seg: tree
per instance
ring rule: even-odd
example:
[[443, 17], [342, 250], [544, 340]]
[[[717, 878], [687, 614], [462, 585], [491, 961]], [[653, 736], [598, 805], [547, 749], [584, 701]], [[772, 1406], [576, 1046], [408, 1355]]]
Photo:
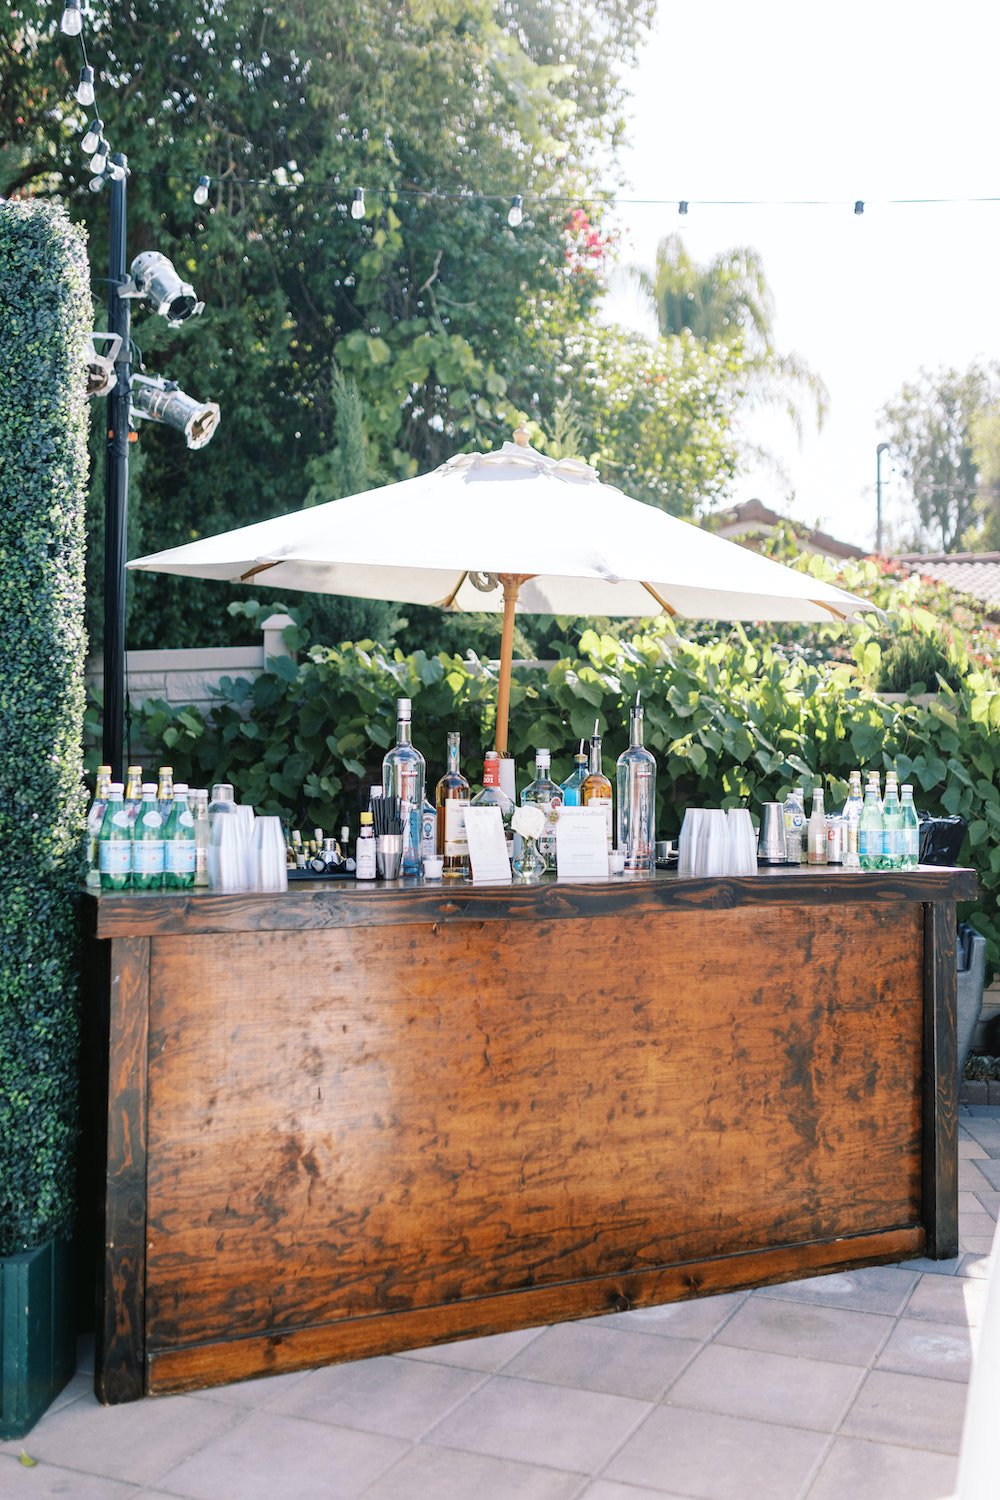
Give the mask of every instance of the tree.
[[[389, 478], [420, 472], [465, 446], [494, 444], [523, 415], [551, 412], [557, 390], [553, 354], [567, 330], [586, 322], [598, 294], [596, 274], [567, 275], [567, 209], [613, 148], [622, 128], [623, 79], [653, 9], [653, 0], [598, 0], [591, 6], [484, 0], [339, 0], [336, 6], [240, 0], [205, 7], [192, 0], [97, 0], [87, 8], [88, 44], [104, 87], [98, 93], [110, 140], [131, 161], [129, 253], [160, 248], [207, 298], [205, 316], [174, 331], [146, 312], [134, 325], [145, 366], [222, 407], [221, 428], [205, 451], [189, 455], [175, 435], [147, 425], [140, 431], [145, 467], [131, 494], [133, 548], [151, 551], [302, 505], [310, 487], [310, 464], [337, 447], [329, 372], [334, 358], [359, 389], [372, 471]], [[69, 96], [79, 51], [57, 33], [58, 9], [24, 0], [2, 22], [17, 63], [1, 63], [12, 90], [0, 113], [0, 161], [28, 154], [16, 186], [65, 198], [74, 217], [88, 220], [98, 275], [106, 254], [104, 200], [86, 192], [89, 173], [76, 148], [84, 116]], [[129, 643], [185, 644], [219, 637], [229, 596], [212, 585], [150, 575], [134, 581]], [[210, 204], [196, 209], [190, 192], [202, 172], [213, 179]], [[505, 221], [512, 193], [524, 195], [525, 223], [515, 232]], [[358, 223], [347, 212], [355, 187], [366, 189], [366, 217]]]
[[679, 233], [670, 234], [658, 244], [653, 270], [633, 267], [629, 274], [655, 314], [661, 336], [666, 338], [687, 332], [707, 345], [720, 345], [741, 350], [740, 376], [744, 401], [752, 406], [781, 404], [798, 432], [802, 431], [798, 397], [807, 396], [813, 407], [817, 424], [821, 426], [826, 414], [827, 392], [822, 380], [795, 354], [781, 354], [773, 342], [774, 302], [759, 253], [745, 246], [722, 252], [703, 266], [692, 260]]
[[978, 472], [979, 488], [975, 504], [977, 519], [973, 526], [962, 536], [962, 547], [971, 550], [1000, 550], [1000, 406], [991, 406], [975, 413], [970, 424], [974, 462]]
[[922, 370], [916, 381], [905, 383], [897, 396], [884, 407], [882, 414], [885, 436], [901, 476], [907, 486], [912, 507], [910, 542], [917, 550], [953, 551], [977, 521], [978, 470], [975, 458], [973, 424], [978, 414], [996, 398], [1000, 373], [997, 367], [973, 365], [964, 373], [948, 368], [933, 372]]

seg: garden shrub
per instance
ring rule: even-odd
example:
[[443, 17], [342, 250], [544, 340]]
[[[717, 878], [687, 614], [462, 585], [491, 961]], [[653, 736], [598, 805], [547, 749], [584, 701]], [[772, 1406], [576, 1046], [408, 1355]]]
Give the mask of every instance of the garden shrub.
[[84, 794], [82, 772], [84, 561], [83, 515], [87, 468], [84, 350], [92, 319], [85, 237], [59, 208], [36, 202], [0, 202], [0, 656], [0, 1120], [0, 1255], [15, 1253], [69, 1232], [72, 1223], [77, 1084], [76, 892], [81, 876]]

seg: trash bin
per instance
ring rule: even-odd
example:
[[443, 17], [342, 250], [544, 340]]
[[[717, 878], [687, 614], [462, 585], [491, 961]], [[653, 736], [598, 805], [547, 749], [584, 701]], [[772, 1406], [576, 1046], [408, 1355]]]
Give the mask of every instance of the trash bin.
[[[957, 1079], [960, 1088], [975, 1029], [981, 1012], [985, 981], [986, 939], [966, 923], [958, 926], [956, 949], [957, 969]], [[920, 822], [920, 863], [941, 866], [956, 866], [966, 830], [966, 820], [959, 815], [934, 817], [922, 812]]]

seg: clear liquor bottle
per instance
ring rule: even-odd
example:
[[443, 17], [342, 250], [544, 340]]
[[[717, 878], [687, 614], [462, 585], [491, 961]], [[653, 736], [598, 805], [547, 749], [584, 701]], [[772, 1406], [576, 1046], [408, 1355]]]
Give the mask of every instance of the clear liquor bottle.
[[547, 748], [537, 748], [535, 758], [535, 777], [521, 793], [521, 805], [537, 805], [544, 812], [546, 819], [545, 828], [538, 841], [538, 849], [543, 859], [546, 871], [556, 870], [556, 825], [563, 800], [562, 789], [549, 777], [550, 753]]
[[159, 889], [163, 886], [164, 866], [164, 821], [159, 811], [156, 783], [143, 784], [143, 800], [133, 826], [132, 851], [132, 884], [134, 889], [149, 890]]
[[188, 804], [192, 815], [195, 834], [195, 865], [194, 886], [201, 888], [209, 886], [208, 863], [208, 849], [210, 838], [210, 826], [208, 810], [208, 789], [188, 789]]
[[87, 854], [88, 864], [87, 885], [100, 887], [100, 876], [98, 860], [98, 843], [101, 827], [106, 809], [111, 781], [111, 766], [102, 765], [97, 768], [95, 784], [95, 795], [87, 814]]
[[470, 802], [470, 786], [460, 769], [460, 733], [449, 732], [447, 738], [447, 769], [437, 784], [435, 798], [437, 813], [437, 851], [443, 858], [443, 874], [444, 878], [459, 879], [469, 874], [469, 855], [464, 813]]
[[613, 847], [614, 837], [613, 806], [613, 790], [611, 780], [603, 773], [602, 758], [602, 741], [599, 731], [599, 724], [595, 721], [595, 729], [590, 741], [589, 752], [589, 770], [581, 788], [581, 805], [587, 807], [600, 807], [605, 813], [609, 853]]
[[127, 888], [131, 881], [132, 847], [132, 822], [123, 800], [123, 783], [110, 783], [108, 791], [108, 799], [98, 841], [98, 859], [101, 890], [121, 890]]
[[879, 803], [878, 784], [869, 779], [865, 793], [864, 804], [859, 826], [859, 862], [862, 870], [874, 870], [879, 868], [881, 862], [883, 833], [881, 808]]
[[807, 828], [808, 852], [808, 864], [813, 865], [825, 865], [827, 861], [827, 823], [824, 808], [825, 799], [823, 789], [818, 787], [813, 790], [813, 804]]
[[484, 757], [483, 780], [482, 790], [472, 799], [471, 805], [475, 807], [486, 806], [496, 806], [500, 809], [509, 858], [512, 854], [512, 843], [513, 839], [511, 820], [514, 809], [514, 802], [502, 788], [500, 782], [500, 757], [497, 751], [488, 751]]
[[911, 784], [904, 784], [901, 789], [902, 796], [901, 811], [901, 868], [915, 868], [919, 861], [920, 828], [918, 816], [913, 801], [913, 789]]
[[655, 790], [656, 768], [654, 756], [643, 746], [643, 712], [638, 692], [635, 704], [630, 712], [630, 744], [617, 761], [618, 846], [625, 856], [625, 870], [652, 874], [655, 858]]
[[385, 796], [398, 798], [403, 819], [403, 847], [401, 869], [403, 876], [420, 874], [420, 842], [421, 820], [425, 797], [426, 767], [424, 757], [413, 745], [411, 739], [411, 699], [401, 698], [396, 702], [397, 718], [397, 740], [383, 758], [383, 791]]
[[583, 751], [584, 741], [580, 740], [580, 751], [574, 755], [574, 768], [570, 775], [561, 785], [564, 806], [571, 807], [581, 806], [581, 792], [582, 786], [588, 774], [588, 757]]

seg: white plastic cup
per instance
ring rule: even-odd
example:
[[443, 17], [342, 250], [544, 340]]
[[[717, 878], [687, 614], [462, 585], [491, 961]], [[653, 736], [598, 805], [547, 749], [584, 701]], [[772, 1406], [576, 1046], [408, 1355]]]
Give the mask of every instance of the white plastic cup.
[[226, 892], [237, 892], [247, 888], [246, 869], [246, 845], [239, 819], [232, 816], [218, 818], [212, 832], [212, 837], [209, 849], [209, 876], [211, 888]]
[[695, 873], [695, 863], [698, 841], [703, 820], [707, 810], [699, 808], [688, 808], [685, 813], [679, 838], [678, 853], [678, 875], [691, 875]]
[[728, 822], [725, 811], [718, 809], [709, 809], [704, 811], [700, 827], [692, 874], [716, 878], [728, 874], [730, 862], [730, 839]]
[[738, 877], [757, 874], [756, 835], [749, 808], [732, 808], [727, 815], [730, 837], [730, 862], [729, 873]]
[[280, 818], [273, 816], [259, 816], [254, 821], [248, 860], [248, 870], [251, 874], [250, 889], [265, 892], [287, 891], [287, 861], [285, 840]]

